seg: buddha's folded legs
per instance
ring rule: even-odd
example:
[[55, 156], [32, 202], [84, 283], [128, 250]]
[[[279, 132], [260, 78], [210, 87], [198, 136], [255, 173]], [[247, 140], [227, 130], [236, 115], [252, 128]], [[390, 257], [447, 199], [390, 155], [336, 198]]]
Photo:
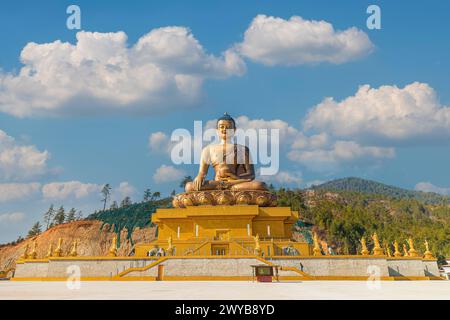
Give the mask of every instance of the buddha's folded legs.
[[[253, 190], [269, 190], [264, 182], [255, 180], [250, 181], [246, 181], [237, 183], [236, 181], [224, 182], [214, 180], [210, 180], [204, 182], [201, 188], [201, 191], [208, 190], [215, 190], [228, 189], [236, 191]], [[185, 191], [188, 192], [196, 191], [192, 182], [188, 182], [185, 187]]]

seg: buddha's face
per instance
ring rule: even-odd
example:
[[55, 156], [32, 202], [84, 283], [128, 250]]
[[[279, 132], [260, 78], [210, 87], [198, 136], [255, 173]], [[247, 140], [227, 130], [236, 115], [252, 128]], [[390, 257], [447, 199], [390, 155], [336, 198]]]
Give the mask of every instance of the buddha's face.
[[235, 130], [235, 128], [233, 122], [228, 120], [220, 120], [217, 125], [217, 131], [219, 136], [221, 140], [228, 140], [233, 137]]

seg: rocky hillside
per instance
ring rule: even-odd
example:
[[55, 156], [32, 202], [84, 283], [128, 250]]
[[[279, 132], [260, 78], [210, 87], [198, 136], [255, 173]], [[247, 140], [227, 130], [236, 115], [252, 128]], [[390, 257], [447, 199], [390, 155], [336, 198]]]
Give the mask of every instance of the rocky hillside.
[[[81, 220], [55, 226], [37, 236], [29, 238], [15, 245], [7, 245], [0, 247], [0, 270], [5, 270], [15, 265], [15, 261], [19, 258], [27, 244], [31, 247], [35, 240], [37, 244], [37, 255], [39, 259], [47, 254], [50, 243], [55, 247], [59, 238], [63, 238], [63, 243], [62, 247], [64, 254], [68, 253], [74, 240], [79, 240], [78, 253], [84, 256], [103, 256], [107, 255], [109, 249], [113, 238], [115, 234], [113, 226], [105, 225], [104, 222], [96, 220]], [[142, 228], [134, 228], [129, 237], [127, 228], [120, 230], [120, 246], [118, 249], [118, 255], [128, 255], [133, 247], [133, 244], [152, 241], [155, 237], [156, 227], [147, 226]]]

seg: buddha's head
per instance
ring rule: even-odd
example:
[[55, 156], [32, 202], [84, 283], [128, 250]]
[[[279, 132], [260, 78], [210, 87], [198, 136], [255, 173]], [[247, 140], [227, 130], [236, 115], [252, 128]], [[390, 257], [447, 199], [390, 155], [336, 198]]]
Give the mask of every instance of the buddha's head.
[[217, 133], [221, 140], [228, 140], [232, 138], [236, 129], [235, 121], [231, 116], [226, 113], [224, 113], [224, 115], [217, 120]]

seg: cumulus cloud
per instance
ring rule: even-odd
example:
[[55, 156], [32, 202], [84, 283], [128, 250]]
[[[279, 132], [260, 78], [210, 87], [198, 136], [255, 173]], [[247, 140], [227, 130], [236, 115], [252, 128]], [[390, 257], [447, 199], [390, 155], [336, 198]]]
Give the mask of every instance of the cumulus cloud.
[[161, 153], [165, 153], [170, 154], [173, 144], [170, 140], [170, 138], [164, 133], [160, 131], [158, 132], [152, 133], [149, 137], [148, 143], [149, 147], [152, 152]]
[[135, 195], [136, 191], [135, 187], [128, 182], [126, 180], [125, 182], [121, 182], [118, 187], [114, 188], [113, 191], [112, 198], [116, 200], [116, 201], [120, 201], [126, 197], [131, 197]]
[[442, 140], [449, 141], [450, 135], [450, 107], [441, 105], [433, 88], [424, 83], [414, 82], [402, 88], [387, 85], [372, 89], [369, 85], [360, 86], [356, 94], [338, 102], [331, 98], [326, 98], [309, 112], [304, 121], [305, 130], [314, 130], [327, 133], [340, 138], [349, 138], [353, 140], [395, 144], [401, 142], [412, 141], [417, 144], [421, 142]]
[[19, 117], [42, 115], [95, 114], [100, 112], [117, 113], [146, 113], [166, 110], [171, 107], [175, 108], [192, 104], [200, 99], [203, 80], [210, 78], [220, 79], [245, 73], [245, 64], [237, 53], [231, 49], [226, 51], [219, 57], [207, 53], [187, 27], [163, 27], [152, 31], [142, 37], [132, 46], [127, 45], [127, 36], [124, 32], [106, 33], [79, 31], [76, 36], [77, 40], [75, 44], [58, 41], [41, 44], [31, 42], [24, 47], [20, 56], [23, 66], [18, 73], [0, 73], [0, 111]]
[[292, 16], [289, 20], [265, 15], [258, 15], [253, 20], [249, 27], [245, 32], [243, 42], [236, 46], [242, 55], [252, 60], [268, 65], [296, 65], [326, 62], [338, 64], [364, 56], [370, 53], [374, 47], [366, 33], [353, 27], [343, 31], [335, 30], [332, 24], [325, 21], [306, 20], [298, 16]]
[[340, 140], [333, 143], [330, 147], [304, 150], [296, 149], [291, 150], [288, 154], [289, 159], [300, 163], [315, 171], [331, 171], [338, 170], [342, 165], [361, 164], [368, 165], [374, 161], [392, 158], [395, 156], [395, 148], [388, 148], [372, 146], [364, 146], [360, 145], [354, 141], [342, 141]]
[[17, 223], [23, 221], [25, 217], [25, 214], [21, 212], [14, 212], [12, 213], [8, 213], [0, 214], [0, 223]]
[[27, 200], [34, 195], [38, 194], [40, 192], [41, 184], [39, 183], [4, 183], [0, 185], [0, 203], [15, 200]]
[[293, 185], [297, 186], [297, 187], [301, 185], [303, 181], [302, 176], [300, 172], [279, 171], [276, 175], [269, 176], [263, 175], [260, 176], [262, 180], [268, 183], [276, 183], [282, 185]]
[[153, 176], [154, 181], [158, 183], [163, 183], [170, 182], [179, 181], [184, 177], [186, 173], [182, 169], [178, 169], [173, 166], [167, 165], [161, 165], [156, 171], [154, 175]]
[[42, 191], [44, 199], [53, 199], [62, 200], [70, 198], [73, 199], [79, 199], [87, 197], [91, 195], [100, 193], [102, 185], [87, 183], [83, 183], [79, 181], [70, 181], [66, 182], [54, 182], [46, 184], [42, 187]]
[[436, 186], [433, 184], [429, 182], [420, 182], [416, 184], [415, 189], [415, 190], [419, 191], [428, 192], [432, 192], [444, 195], [450, 195], [450, 188], [440, 187]]
[[7, 135], [4, 131], [0, 130], [0, 179], [15, 181], [20, 180], [24, 180], [47, 174], [49, 171], [47, 164], [51, 154], [47, 151], [39, 151], [34, 145], [24, 145], [15, 140], [13, 137]]

